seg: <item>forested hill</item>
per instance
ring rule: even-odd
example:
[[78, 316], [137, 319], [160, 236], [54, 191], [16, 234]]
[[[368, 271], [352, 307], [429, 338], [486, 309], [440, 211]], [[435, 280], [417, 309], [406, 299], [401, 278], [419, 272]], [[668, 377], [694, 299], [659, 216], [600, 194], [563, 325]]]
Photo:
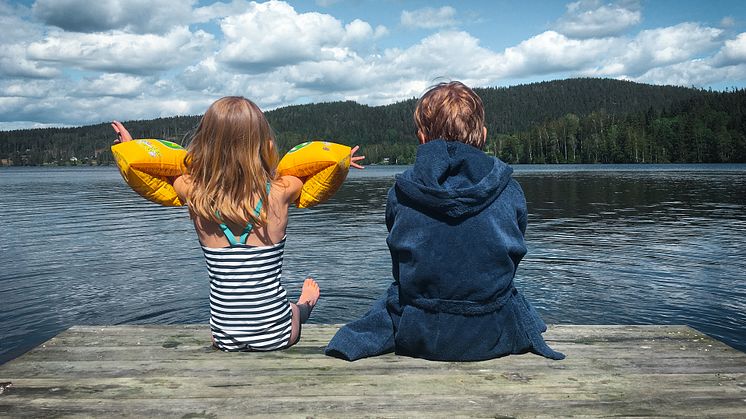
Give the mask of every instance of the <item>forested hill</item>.
[[[746, 95], [745, 91], [715, 92], [680, 87], [651, 85], [608, 79], [569, 79], [508, 87], [475, 89], [484, 101], [489, 134], [487, 150], [512, 163], [679, 162], [746, 162]], [[372, 107], [351, 102], [335, 102], [284, 107], [266, 113], [277, 135], [280, 148], [284, 150], [300, 142], [312, 139], [325, 139], [351, 145], [359, 143], [371, 163], [383, 161], [409, 163], [413, 160], [416, 146], [412, 116], [415, 99], [389, 105]], [[0, 132], [0, 159], [12, 160], [13, 164], [37, 164], [69, 161], [74, 156], [83, 161], [111, 162], [109, 148], [113, 135], [108, 123], [83, 127], [23, 130]], [[198, 122], [200, 116], [186, 116], [143, 121], [129, 121], [125, 124], [136, 138], [158, 137], [180, 141]]]
[[477, 89], [484, 102], [489, 128], [498, 133], [510, 133], [526, 129], [548, 120], [564, 116], [569, 113], [581, 116], [587, 115], [595, 111], [604, 111], [610, 114], [623, 115], [647, 110], [651, 108], [661, 111], [668, 111], [678, 104], [704, 93], [700, 90], [682, 87], [651, 85], [611, 79], [594, 79], [588, 78], [536, 83], [506, 88]]

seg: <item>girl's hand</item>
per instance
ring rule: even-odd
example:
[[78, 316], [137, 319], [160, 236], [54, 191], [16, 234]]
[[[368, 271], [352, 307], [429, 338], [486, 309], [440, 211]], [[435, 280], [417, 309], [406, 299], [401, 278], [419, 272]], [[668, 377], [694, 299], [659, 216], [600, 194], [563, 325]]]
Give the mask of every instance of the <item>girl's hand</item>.
[[111, 125], [118, 137], [114, 140], [114, 145], [122, 142], [132, 141], [132, 137], [128, 131], [123, 125], [123, 124], [117, 121], [112, 121]]
[[360, 169], [364, 169], [364, 166], [360, 165], [355, 162], [360, 161], [366, 157], [364, 156], [355, 156], [354, 154], [358, 151], [359, 147], [360, 146], [356, 146], [351, 149], [350, 155], [351, 157], [350, 162], [350, 166], [354, 168]]

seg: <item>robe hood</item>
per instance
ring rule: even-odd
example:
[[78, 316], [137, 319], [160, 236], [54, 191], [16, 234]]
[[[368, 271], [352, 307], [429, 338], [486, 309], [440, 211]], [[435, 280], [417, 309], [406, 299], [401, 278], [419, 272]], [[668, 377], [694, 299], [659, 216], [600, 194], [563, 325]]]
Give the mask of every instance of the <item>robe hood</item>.
[[493, 202], [505, 188], [511, 179], [512, 168], [498, 159], [488, 156], [481, 150], [461, 142], [440, 140], [434, 140], [418, 146], [414, 168], [396, 176], [395, 186], [398, 192], [410, 202], [428, 213], [440, 214], [448, 218], [460, 218], [478, 213]]

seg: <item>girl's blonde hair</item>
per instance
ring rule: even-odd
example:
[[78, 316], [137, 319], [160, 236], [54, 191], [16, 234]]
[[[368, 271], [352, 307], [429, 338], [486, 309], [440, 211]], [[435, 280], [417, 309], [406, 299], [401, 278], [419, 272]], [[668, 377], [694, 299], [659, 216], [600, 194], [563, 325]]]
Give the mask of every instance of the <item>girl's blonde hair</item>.
[[[186, 163], [192, 182], [188, 200], [189, 208], [198, 216], [218, 222], [230, 221], [236, 224], [252, 223], [256, 226], [266, 225], [268, 202], [267, 184], [273, 180], [279, 157], [275, 144], [274, 135], [264, 115], [257, 105], [243, 97], [230, 96], [219, 99], [209, 107], [189, 141]], [[255, 214], [254, 209], [260, 198], [262, 203], [261, 214]]]

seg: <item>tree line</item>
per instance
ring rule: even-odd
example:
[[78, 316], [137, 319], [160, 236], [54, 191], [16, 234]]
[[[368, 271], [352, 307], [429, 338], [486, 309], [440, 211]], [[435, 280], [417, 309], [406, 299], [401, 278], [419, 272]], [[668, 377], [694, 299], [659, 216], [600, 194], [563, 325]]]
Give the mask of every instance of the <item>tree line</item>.
[[667, 110], [657, 110], [651, 106], [647, 110], [620, 115], [601, 110], [595, 111], [583, 116], [569, 113], [560, 118], [552, 119], [525, 130], [510, 134], [500, 134], [490, 138], [487, 147], [488, 151], [509, 163], [739, 163], [746, 162], [746, 90], [736, 90], [731, 92], [719, 93], [709, 92], [682, 102]]
[[[484, 101], [488, 139], [486, 151], [510, 163], [591, 163], [746, 162], [746, 91], [735, 89], [723, 93], [683, 87], [650, 85], [618, 80], [585, 78], [536, 83], [510, 87], [474, 89]], [[278, 146], [283, 152], [304, 141], [320, 139], [351, 145], [361, 145], [369, 163], [383, 162], [405, 164], [413, 163], [417, 145], [413, 115], [416, 99], [412, 99], [385, 106], [368, 106], [349, 101], [288, 106], [265, 113], [276, 134]], [[0, 131], [0, 161], [16, 165], [72, 164], [110, 164], [114, 161], [109, 148], [114, 137], [108, 122], [82, 127]], [[125, 122], [135, 138], [162, 138], [181, 143], [198, 124], [200, 115]]]

